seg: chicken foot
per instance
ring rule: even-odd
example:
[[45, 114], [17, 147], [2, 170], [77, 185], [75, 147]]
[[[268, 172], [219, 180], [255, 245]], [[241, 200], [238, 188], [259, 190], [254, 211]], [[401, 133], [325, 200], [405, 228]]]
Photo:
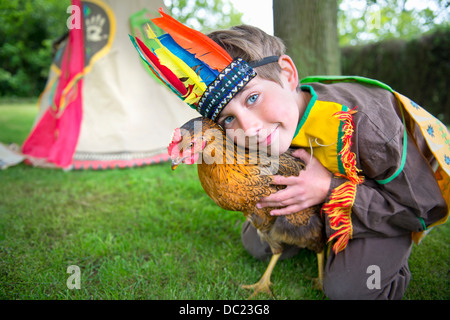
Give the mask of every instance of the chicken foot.
[[253, 289], [254, 291], [249, 297], [248, 299], [252, 299], [260, 293], [266, 293], [272, 296], [274, 296], [273, 295], [270, 289], [271, 284], [272, 284], [270, 280], [271, 275], [276, 264], [281, 255], [281, 253], [277, 254], [275, 254], [272, 256], [268, 266], [266, 270], [261, 278], [257, 283], [250, 285], [241, 285], [241, 288], [248, 289]]
[[323, 249], [321, 252], [317, 253], [318, 269], [318, 278], [313, 279], [313, 284], [314, 288], [319, 290], [323, 291], [324, 270], [324, 266], [325, 254]]
[[[274, 254], [271, 259], [267, 268], [260, 280], [256, 283], [251, 285], [241, 285], [241, 288], [250, 290], [253, 289], [254, 291], [249, 297], [248, 299], [251, 299], [255, 297], [260, 293], [266, 293], [273, 296], [270, 287], [272, 284], [270, 280], [271, 275], [276, 264], [282, 253], [278, 254]], [[318, 278], [313, 279], [314, 281], [314, 287], [319, 290], [323, 291], [324, 270], [324, 266], [325, 254], [323, 249], [321, 252], [317, 253], [318, 271]]]

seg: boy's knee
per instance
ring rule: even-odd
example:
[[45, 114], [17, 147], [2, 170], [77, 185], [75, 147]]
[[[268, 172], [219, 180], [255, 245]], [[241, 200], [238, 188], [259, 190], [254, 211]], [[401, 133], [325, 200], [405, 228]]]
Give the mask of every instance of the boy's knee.
[[399, 300], [403, 297], [411, 277], [408, 265], [406, 265], [400, 269], [397, 274], [388, 279], [377, 278], [379, 275], [376, 270], [376, 268], [374, 273], [371, 268], [365, 276], [359, 276], [351, 272], [340, 274], [326, 274], [324, 281], [324, 293], [329, 299], [336, 300]]
[[367, 288], [366, 283], [363, 279], [359, 280], [355, 279], [355, 275], [348, 273], [350, 274], [346, 274], [332, 275], [326, 274], [324, 280], [323, 289], [325, 294], [329, 299], [336, 300], [371, 300], [376, 299], [377, 294], [376, 289], [372, 291]]
[[391, 260], [383, 260], [375, 261], [361, 255], [354, 256], [350, 251], [343, 253], [338, 253], [337, 257], [331, 252], [324, 276], [324, 292], [328, 298], [338, 300], [342, 299], [349, 300], [397, 300], [402, 298], [405, 292], [411, 277], [408, 265], [407, 260], [403, 259], [395, 259], [395, 256], [391, 256]]
[[394, 238], [366, 238], [352, 239], [348, 244], [346, 249], [338, 253], [330, 252], [325, 270], [324, 281], [324, 293], [331, 299], [361, 299], [365, 300], [384, 299], [394, 300], [402, 298], [405, 292], [410, 279], [410, 272], [408, 266], [408, 259], [411, 249], [411, 238], [409, 234]]

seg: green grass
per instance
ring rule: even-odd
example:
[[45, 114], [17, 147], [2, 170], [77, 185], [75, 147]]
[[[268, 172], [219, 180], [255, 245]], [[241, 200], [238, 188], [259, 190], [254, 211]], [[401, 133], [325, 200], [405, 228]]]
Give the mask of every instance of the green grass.
[[[251, 258], [240, 243], [240, 228], [244, 220], [241, 214], [224, 211], [215, 205], [206, 195], [199, 184], [195, 166], [181, 166], [173, 173], [167, 163], [140, 168], [104, 171], [69, 171], [34, 168], [22, 164], [0, 172], [0, 299], [246, 299], [250, 293], [239, 288], [240, 284], [252, 283], [259, 279], [268, 264]], [[404, 299], [449, 299], [448, 266], [450, 228], [446, 225], [432, 231], [420, 246], [414, 247], [410, 261], [412, 280]], [[315, 254], [305, 251], [293, 259], [279, 262], [272, 277], [275, 299], [325, 299], [323, 294], [313, 289], [310, 278], [317, 276]], [[0, 105], [0, 141], [6, 143], [16, 142], [22, 143], [31, 128], [37, 109], [33, 104], [19, 105]], [[81, 268], [81, 290], [69, 290], [66, 285], [69, 275], [66, 271], [71, 264]]]
[[0, 142], [7, 145], [13, 143], [21, 145], [28, 135], [38, 112], [38, 108], [35, 103], [23, 103], [19, 102], [4, 104], [0, 102]]

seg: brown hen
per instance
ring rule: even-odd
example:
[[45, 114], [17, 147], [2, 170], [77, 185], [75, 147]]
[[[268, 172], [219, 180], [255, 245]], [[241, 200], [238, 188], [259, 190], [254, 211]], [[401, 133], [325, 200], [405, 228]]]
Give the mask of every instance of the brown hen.
[[175, 131], [173, 139], [168, 149], [172, 162], [172, 169], [176, 168], [180, 163], [192, 164], [197, 163], [198, 175], [203, 189], [214, 202], [225, 210], [236, 211], [241, 211], [244, 215], [256, 228], [261, 238], [269, 244], [273, 255], [264, 275], [257, 284], [241, 287], [254, 290], [252, 297], [263, 291], [270, 294], [270, 277], [274, 267], [283, 250], [285, 244], [293, 245], [315, 251], [318, 256], [319, 277], [318, 284], [320, 288], [323, 280], [324, 245], [325, 241], [323, 223], [320, 212], [320, 206], [315, 206], [296, 213], [284, 216], [271, 216], [270, 211], [274, 208], [265, 208], [259, 209], [255, 206], [261, 197], [265, 197], [285, 187], [271, 184], [273, 175], [298, 176], [305, 166], [301, 160], [292, 156], [289, 151], [277, 157], [273, 157], [263, 152], [252, 152], [237, 146], [226, 136], [222, 128], [214, 122], [206, 118], [200, 117], [189, 121]]

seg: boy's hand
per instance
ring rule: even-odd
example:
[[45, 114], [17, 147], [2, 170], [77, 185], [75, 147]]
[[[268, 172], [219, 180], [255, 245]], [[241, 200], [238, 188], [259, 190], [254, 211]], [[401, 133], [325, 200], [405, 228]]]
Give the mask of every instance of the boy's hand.
[[303, 160], [306, 165], [305, 170], [302, 170], [299, 176], [284, 177], [279, 175], [273, 176], [273, 184], [278, 185], [286, 185], [286, 188], [275, 193], [265, 198], [261, 198], [257, 206], [258, 208], [269, 207], [283, 207], [283, 208], [272, 210], [270, 215], [286, 215], [298, 212], [312, 206], [320, 204], [324, 202], [327, 196], [332, 176], [331, 172], [326, 169], [316, 158], [311, 156], [306, 150], [298, 149], [292, 155]]

